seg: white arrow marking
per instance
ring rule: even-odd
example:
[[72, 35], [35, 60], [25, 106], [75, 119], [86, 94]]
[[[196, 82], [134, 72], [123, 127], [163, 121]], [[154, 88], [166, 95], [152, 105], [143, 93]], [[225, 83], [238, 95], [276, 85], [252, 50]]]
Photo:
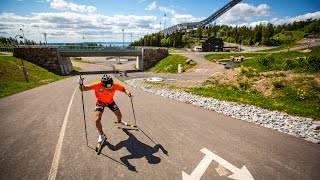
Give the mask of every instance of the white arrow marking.
[[208, 149], [205, 148], [201, 150], [205, 155], [205, 156], [201, 161], [193, 172], [189, 176], [187, 173], [183, 172], [182, 173], [182, 179], [185, 180], [199, 180], [206, 170], [210, 164], [212, 160], [214, 160], [224, 167], [232, 172], [233, 174], [229, 176], [228, 177], [232, 179], [241, 180], [254, 180], [252, 176], [246, 167], [244, 166], [240, 169], [236, 167], [230, 163], [223, 159], [217, 155], [208, 150]]
[[210, 156], [206, 155], [201, 161], [196, 168], [191, 174], [192, 175], [189, 175], [186, 173], [182, 171], [182, 179], [185, 180], [199, 180], [206, 170], [210, 164], [213, 159]]

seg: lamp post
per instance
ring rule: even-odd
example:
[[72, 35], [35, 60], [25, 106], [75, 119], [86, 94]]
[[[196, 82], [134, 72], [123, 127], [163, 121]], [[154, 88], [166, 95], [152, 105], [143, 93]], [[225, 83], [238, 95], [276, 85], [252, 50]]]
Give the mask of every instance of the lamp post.
[[26, 39], [25, 38], [23, 29], [20, 28], [20, 30], [22, 33], [24, 41], [25, 46], [26, 44]]
[[22, 39], [23, 37], [20, 35], [16, 35], [15, 37], [17, 44], [18, 47], [19, 45], [17, 38], [18, 37]]
[[164, 28], [162, 29], [166, 29], [166, 14], [164, 14]]
[[46, 45], [47, 47], [47, 45], [46, 32], [45, 34], [44, 32], [44, 36]]
[[122, 29], [123, 39], [123, 48], [124, 46], [124, 29]]
[[[25, 67], [23, 60], [21, 59], [22, 66], [23, 72], [26, 82], [30, 81], [29, 80], [29, 77], [28, 79], [29, 75]], [[15, 38], [17, 42], [17, 46], [18, 46], [18, 42], [17, 37], [22, 38], [20, 39], [24, 38], [24, 37], [20, 35], [16, 35]]]

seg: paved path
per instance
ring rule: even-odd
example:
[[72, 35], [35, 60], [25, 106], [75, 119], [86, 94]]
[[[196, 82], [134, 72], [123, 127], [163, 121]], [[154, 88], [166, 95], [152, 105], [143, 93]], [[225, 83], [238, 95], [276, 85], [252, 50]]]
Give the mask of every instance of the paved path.
[[[114, 123], [116, 118], [107, 108], [102, 119], [105, 132], [108, 138], [108, 144], [102, 151], [103, 155], [97, 156], [93, 150], [97, 140], [97, 133], [92, 118], [95, 98], [92, 92], [85, 92], [84, 96], [87, 124], [89, 147], [86, 146], [80, 91], [75, 92], [77, 76], [66, 79], [0, 99], [0, 179], [48, 179], [50, 170], [56, 168], [51, 179], [182, 179], [182, 172], [195, 176], [200, 174], [202, 179], [226, 179], [232, 173], [221, 165], [217, 161], [230, 168], [230, 164], [240, 169], [245, 165], [254, 179], [319, 179], [320, 175], [319, 166], [320, 146], [297, 138], [210, 111], [187, 104], [167, 99], [126, 86], [134, 95], [133, 100], [139, 131], [125, 130], [118, 129]], [[122, 110], [124, 121], [134, 122], [129, 98], [123, 94], [119, 93], [114, 98]], [[200, 151], [205, 148], [227, 161], [229, 166], [216, 159], [206, 159], [204, 153]], [[101, 78], [101, 75], [85, 75], [85, 82], [89, 83]], [[74, 99], [70, 102], [75, 91]], [[204, 165], [207, 160], [210, 164]]]
[[197, 63], [198, 64], [194, 67], [181, 74], [168, 74], [162, 73], [142, 72], [130, 73], [127, 78], [123, 78], [125, 79], [132, 78], [142, 78], [155, 77], [159, 77], [167, 79], [174, 79], [188, 81], [192, 81], [203, 82], [207, 80], [210, 76], [217, 72], [226, 71], [226, 70], [223, 65], [215, 63], [214, 63], [207, 61], [203, 56], [207, 53], [189, 53], [183, 52], [185, 53], [173, 53], [175, 54], [179, 54], [191, 59]]

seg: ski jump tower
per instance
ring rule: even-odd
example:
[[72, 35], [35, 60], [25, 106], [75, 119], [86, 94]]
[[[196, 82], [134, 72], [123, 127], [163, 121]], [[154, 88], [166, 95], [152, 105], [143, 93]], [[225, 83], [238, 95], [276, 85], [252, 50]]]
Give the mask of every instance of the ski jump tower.
[[198, 22], [184, 23], [178, 24], [165, 29], [161, 31], [164, 35], [166, 35], [174, 33], [176, 31], [183, 30], [194, 29], [200, 27], [200, 26], [203, 27], [209, 24], [218, 18], [233, 7], [241, 1], [242, 0], [232, 0], [224, 6], [213, 14], [207, 18], [203, 20]]

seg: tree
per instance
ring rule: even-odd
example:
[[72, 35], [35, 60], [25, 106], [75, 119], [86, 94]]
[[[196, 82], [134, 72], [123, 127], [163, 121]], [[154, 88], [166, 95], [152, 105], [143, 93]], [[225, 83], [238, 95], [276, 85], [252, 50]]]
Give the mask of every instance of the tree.
[[200, 39], [202, 39], [203, 35], [203, 29], [200, 25], [197, 29], [197, 33], [196, 31], [197, 35], [197, 37]]

